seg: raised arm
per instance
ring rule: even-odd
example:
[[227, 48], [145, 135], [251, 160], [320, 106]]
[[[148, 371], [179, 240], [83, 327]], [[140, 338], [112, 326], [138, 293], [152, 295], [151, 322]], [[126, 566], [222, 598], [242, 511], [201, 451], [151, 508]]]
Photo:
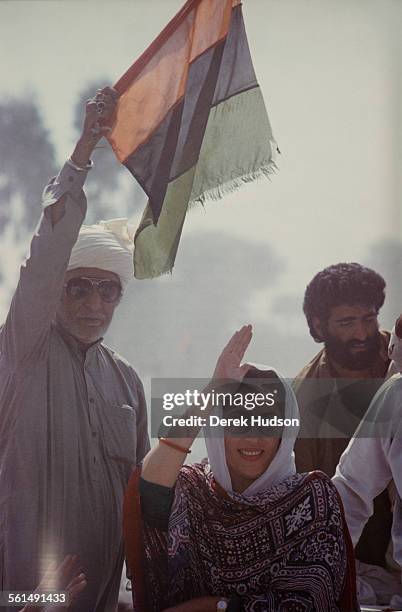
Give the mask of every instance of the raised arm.
[[[142, 470], [142, 478], [151, 483], [171, 488], [175, 485], [179, 472], [184, 462], [186, 455], [199, 431], [199, 428], [194, 428], [186, 438], [169, 436], [168, 441], [173, 444], [170, 446], [160, 441], [145, 457]], [[240, 365], [243, 357], [252, 337], [252, 330], [251, 325], [246, 325], [234, 334], [223, 350], [219, 358], [209, 387], [214, 388], [222, 380], [242, 380], [249, 368], [247, 364]], [[195, 413], [191, 408], [187, 414]]]
[[96, 144], [108, 128], [101, 123], [113, 113], [117, 94], [110, 88], [101, 89], [95, 98], [87, 102], [82, 133], [71, 156], [58, 175], [45, 189], [43, 203], [45, 209], [31, 243], [30, 256], [22, 266], [19, 280], [6, 321], [0, 331], [0, 349], [2, 358], [14, 365], [26, 364], [41, 357], [41, 351], [55, 313], [61, 295], [65, 274], [72, 248], [76, 240], [86, 212], [86, 200], [82, 188], [90, 166], [90, 156]]

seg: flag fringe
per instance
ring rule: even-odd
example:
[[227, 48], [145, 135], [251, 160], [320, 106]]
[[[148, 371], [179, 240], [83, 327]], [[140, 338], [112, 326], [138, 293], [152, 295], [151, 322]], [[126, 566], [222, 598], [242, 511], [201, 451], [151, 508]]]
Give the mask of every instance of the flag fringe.
[[[278, 167], [275, 161], [271, 160], [266, 164], [265, 164], [256, 170], [239, 177], [234, 178], [219, 186], [204, 192], [197, 198], [189, 200], [188, 208], [192, 207], [197, 204], [204, 204], [209, 201], [216, 201], [221, 199], [226, 195], [238, 190], [244, 183], [252, 182], [253, 180], [265, 177], [270, 179], [270, 175], [274, 174], [278, 171]], [[137, 279], [146, 279], [169, 275], [173, 275], [174, 261], [170, 268], [162, 270], [158, 267], [158, 271], [149, 271], [148, 276], [139, 276], [135, 273]], [[134, 244], [139, 232], [138, 229], [134, 240]], [[134, 268], [136, 268], [135, 263], [135, 254], [134, 257]]]
[[270, 179], [270, 175], [277, 173], [278, 167], [275, 162], [272, 160], [256, 170], [239, 177], [237, 177], [204, 192], [201, 195], [194, 199], [190, 199], [189, 203], [189, 207], [192, 207], [196, 204], [204, 204], [210, 201], [216, 201], [221, 199], [225, 196], [238, 190], [244, 183], [248, 183], [260, 178], [265, 177]]

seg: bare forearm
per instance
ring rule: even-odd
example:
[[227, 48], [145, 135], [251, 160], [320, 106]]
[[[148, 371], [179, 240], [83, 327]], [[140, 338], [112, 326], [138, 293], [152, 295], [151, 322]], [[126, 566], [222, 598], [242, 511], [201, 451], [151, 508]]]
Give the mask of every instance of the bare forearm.
[[70, 158], [74, 163], [80, 167], [84, 168], [90, 163], [90, 159], [94, 149], [96, 143], [93, 138], [88, 135], [83, 134], [77, 142], [73, 152]]
[[[91, 156], [100, 138], [106, 134], [110, 129], [104, 122], [112, 117], [116, 105], [117, 95], [115, 91], [108, 87], [99, 90], [96, 96], [87, 102], [82, 132], [74, 148], [69, 161], [76, 171], [85, 173], [91, 166]], [[53, 228], [64, 215], [65, 211], [65, 196], [50, 207], [47, 213], [51, 217]], [[100, 113], [98, 106], [100, 102], [103, 105]]]
[[[157, 445], [151, 449], [144, 459], [142, 470], [142, 477], [149, 482], [168, 487], [174, 487], [180, 470], [188, 454], [195, 439], [198, 435], [201, 428], [200, 426], [195, 426], [184, 429], [180, 427], [180, 436], [177, 436], [178, 431], [174, 426], [170, 429], [166, 437], [159, 440]], [[210, 407], [200, 415], [200, 409], [197, 407], [190, 407], [183, 416], [188, 417], [194, 416], [199, 417], [208, 414]], [[212, 381], [203, 391], [210, 391], [216, 386], [216, 382]]]
[[[149, 482], [168, 487], [174, 487], [180, 470], [190, 450], [193, 443], [199, 432], [199, 427], [192, 428], [187, 437], [174, 437], [174, 431], [171, 431], [167, 437], [157, 441], [157, 445], [150, 450], [144, 459], [142, 470], [142, 477]], [[186, 412], [187, 417], [191, 412]]]

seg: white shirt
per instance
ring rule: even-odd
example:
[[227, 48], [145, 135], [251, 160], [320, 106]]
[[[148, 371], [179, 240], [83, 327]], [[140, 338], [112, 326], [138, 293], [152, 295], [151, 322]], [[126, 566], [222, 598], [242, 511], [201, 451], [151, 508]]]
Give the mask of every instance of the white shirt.
[[346, 519], [354, 546], [358, 540], [365, 524], [373, 512], [373, 499], [386, 488], [393, 478], [397, 492], [397, 496], [394, 509], [392, 535], [395, 560], [402, 569], [402, 408], [402, 375], [397, 373], [383, 384], [373, 399], [363, 421], [340, 459], [333, 481], [341, 495], [344, 506]]

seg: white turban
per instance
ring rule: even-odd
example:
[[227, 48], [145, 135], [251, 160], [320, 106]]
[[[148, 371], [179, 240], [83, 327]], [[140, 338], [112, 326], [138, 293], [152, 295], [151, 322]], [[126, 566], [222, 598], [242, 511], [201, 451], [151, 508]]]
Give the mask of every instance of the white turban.
[[91, 267], [113, 272], [119, 276], [123, 289], [133, 277], [133, 243], [134, 235], [133, 226], [129, 225], [126, 218], [119, 218], [100, 222], [94, 225], [81, 227], [77, 240], [72, 250], [67, 270], [85, 267]]

